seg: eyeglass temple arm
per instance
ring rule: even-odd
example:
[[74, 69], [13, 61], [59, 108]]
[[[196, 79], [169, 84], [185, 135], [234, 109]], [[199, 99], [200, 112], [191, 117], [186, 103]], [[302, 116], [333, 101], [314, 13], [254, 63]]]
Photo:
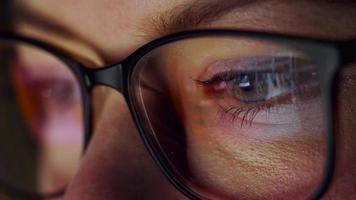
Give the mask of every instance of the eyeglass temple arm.
[[341, 65], [342, 66], [347, 66], [352, 63], [356, 63], [356, 39], [353, 40], [345, 42], [343, 42], [339, 45], [340, 47]]

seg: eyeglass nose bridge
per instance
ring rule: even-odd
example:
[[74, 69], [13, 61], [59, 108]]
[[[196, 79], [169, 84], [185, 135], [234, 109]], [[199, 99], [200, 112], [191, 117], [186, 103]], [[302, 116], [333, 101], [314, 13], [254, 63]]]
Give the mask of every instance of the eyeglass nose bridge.
[[87, 87], [90, 91], [94, 86], [99, 85], [104, 85], [112, 88], [115, 89], [121, 93], [124, 91], [123, 72], [122, 67], [123, 69], [123, 64], [119, 63], [108, 67], [91, 69], [89, 68], [85, 68], [85, 73], [84, 80]]

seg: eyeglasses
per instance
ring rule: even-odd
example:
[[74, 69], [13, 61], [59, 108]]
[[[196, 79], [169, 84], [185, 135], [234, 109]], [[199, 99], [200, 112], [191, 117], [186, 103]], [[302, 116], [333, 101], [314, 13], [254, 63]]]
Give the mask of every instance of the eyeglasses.
[[45, 198], [62, 194], [67, 183], [73, 176], [79, 165], [81, 154], [91, 137], [92, 129], [89, 95], [95, 85], [105, 85], [115, 89], [124, 95], [144, 143], [159, 167], [174, 186], [191, 199], [279, 199], [290, 196], [300, 199], [319, 199], [326, 190], [332, 178], [335, 156], [335, 108], [338, 84], [342, 81], [341, 72], [356, 73], [356, 67], [350, 67], [355, 60], [356, 41], [327, 41], [265, 33], [230, 30], [201, 30], [173, 34], [153, 41], [140, 48], [120, 63], [97, 69], [89, 68], [52, 46], [36, 40], [8, 33], [0, 33], [0, 127], [1, 131], [0, 160], [0, 183], [8, 191], [30, 198]]

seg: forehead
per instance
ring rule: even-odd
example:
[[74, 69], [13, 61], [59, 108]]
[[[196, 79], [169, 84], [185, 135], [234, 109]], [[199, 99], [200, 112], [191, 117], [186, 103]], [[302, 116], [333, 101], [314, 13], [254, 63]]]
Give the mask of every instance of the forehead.
[[[347, 38], [356, 36], [356, 27], [353, 23], [356, 19], [356, 10], [353, 1], [331, 3], [325, 0], [309, 1], [274, 0], [261, 1], [249, 0], [233, 0], [229, 1], [209, 0], [196, 0], [192, 1], [172, 0], [81, 0], [74, 1], [70, 0], [58, 1], [54, 0], [34, 0], [30, 1], [18, 1], [18, 8], [24, 9], [32, 15], [36, 15], [43, 20], [50, 21], [58, 25], [90, 43], [106, 57], [125, 57], [127, 53], [131, 52], [148, 41], [169, 33], [187, 29], [206, 28], [224, 28], [258, 30], [315, 37], [334, 38]], [[19, 20], [23, 22], [27, 32], [34, 32], [31, 24], [26, 22], [26, 16]]]

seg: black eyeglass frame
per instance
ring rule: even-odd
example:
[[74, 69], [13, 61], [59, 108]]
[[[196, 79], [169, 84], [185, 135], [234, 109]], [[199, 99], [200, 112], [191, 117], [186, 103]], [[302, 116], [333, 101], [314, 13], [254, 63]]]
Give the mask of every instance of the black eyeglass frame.
[[[327, 159], [324, 171], [324, 178], [319, 188], [308, 198], [313, 200], [321, 198], [328, 188], [332, 179], [335, 166], [335, 139], [334, 135], [335, 131], [334, 123], [335, 119], [335, 108], [337, 85], [338, 79], [337, 75], [342, 68], [352, 63], [356, 62], [356, 39], [340, 41], [332, 40], [323, 40], [312, 38], [301, 37], [270, 33], [238, 30], [208, 29], [210, 30], [201, 30], [187, 31], [173, 34], [159, 38], [148, 43], [137, 50], [121, 62], [101, 68], [89, 68], [74, 59], [51, 45], [35, 39], [8, 32], [0, 32], [0, 41], [28, 44], [36, 47], [48, 52], [62, 61], [71, 69], [77, 80], [80, 86], [83, 102], [84, 130], [85, 150], [92, 136], [92, 115], [90, 111], [90, 94], [94, 86], [103, 85], [113, 88], [119, 92], [124, 96], [143, 141], [150, 154], [158, 166], [171, 183], [188, 198], [193, 199], [206, 199], [193, 191], [187, 186], [183, 182], [180, 178], [175, 175], [169, 165], [167, 160], [143, 126], [136, 106], [138, 103], [134, 97], [132, 85], [132, 74], [140, 59], [153, 50], [163, 45], [174, 42], [186, 39], [211, 36], [246, 37], [279, 43], [294, 47], [307, 53], [314, 60], [319, 73], [321, 90], [324, 109], [326, 113], [327, 137]], [[21, 191], [10, 185], [0, 180], [0, 185], [12, 194], [27, 198], [34, 199], [50, 198], [62, 195], [65, 189], [52, 194], [38, 194]]]

